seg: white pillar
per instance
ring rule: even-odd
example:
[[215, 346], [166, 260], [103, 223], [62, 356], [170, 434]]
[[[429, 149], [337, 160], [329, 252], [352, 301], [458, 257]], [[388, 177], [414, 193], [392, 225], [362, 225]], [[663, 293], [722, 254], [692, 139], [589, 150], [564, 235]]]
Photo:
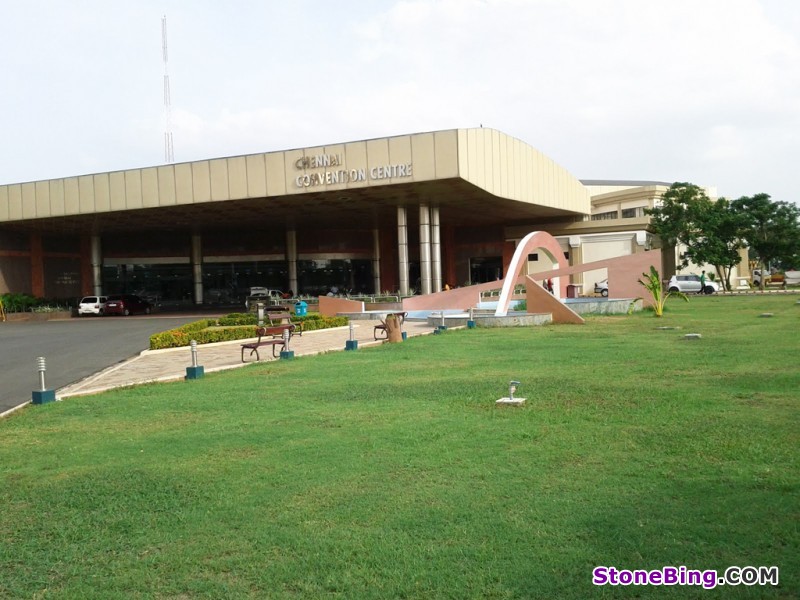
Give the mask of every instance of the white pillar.
[[287, 229], [286, 236], [286, 258], [288, 266], [289, 289], [295, 294], [299, 294], [297, 275], [297, 252], [296, 229]]
[[379, 295], [381, 292], [380, 263], [381, 258], [380, 253], [380, 236], [378, 228], [373, 228], [373, 258], [372, 262], [373, 278], [373, 293]]
[[407, 215], [405, 206], [398, 206], [397, 213], [398, 241], [398, 257], [399, 279], [399, 292], [401, 296], [407, 296], [409, 293], [409, 272], [407, 238]]
[[420, 267], [421, 293], [424, 295], [431, 293], [431, 255], [430, 232], [430, 214], [428, 204], [420, 204], [419, 208], [420, 230]]
[[191, 257], [194, 292], [194, 298], [195, 304], [199, 305], [203, 303], [202, 265], [201, 235], [197, 234], [193, 234], [191, 240]]
[[102, 262], [101, 239], [99, 235], [92, 235], [90, 241], [91, 263], [92, 271], [93, 291], [94, 295], [102, 295]]
[[442, 272], [441, 255], [440, 232], [440, 215], [438, 206], [433, 206], [430, 211], [431, 219], [431, 253], [432, 275], [432, 292], [438, 292], [442, 291]]

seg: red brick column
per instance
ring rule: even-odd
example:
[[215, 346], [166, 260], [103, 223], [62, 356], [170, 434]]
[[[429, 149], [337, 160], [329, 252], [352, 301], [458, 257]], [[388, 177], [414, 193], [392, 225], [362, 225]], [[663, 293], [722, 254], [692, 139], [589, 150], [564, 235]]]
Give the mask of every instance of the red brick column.
[[37, 233], [30, 233], [30, 251], [31, 273], [31, 292], [34, 297], [45, 297], [43, 251], [41, 234]]

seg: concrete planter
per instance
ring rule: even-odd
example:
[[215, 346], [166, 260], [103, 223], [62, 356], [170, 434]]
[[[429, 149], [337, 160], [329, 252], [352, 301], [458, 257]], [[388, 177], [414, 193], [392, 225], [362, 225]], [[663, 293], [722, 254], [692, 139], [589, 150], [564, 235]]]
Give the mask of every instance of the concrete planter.
[[77, 315], [76, 311], [57, 311], [53, 312], [34, 312], [12, 313], [7, 313], [7, 319], [9, 322], [24, 321], [44, 321], [60, 319], [68, 319]]

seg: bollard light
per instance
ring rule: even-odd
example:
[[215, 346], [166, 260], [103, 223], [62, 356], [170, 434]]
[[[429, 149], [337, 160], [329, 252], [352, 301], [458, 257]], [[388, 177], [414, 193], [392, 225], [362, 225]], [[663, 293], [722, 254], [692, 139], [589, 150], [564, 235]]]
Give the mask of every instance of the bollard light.
[[511, 380], [509, 384], [509, 398], [514, 401], [514, 393], [519, 385], [520, 385], [520, 381], [515, 381]]
[[443, 309], [440, 313], [440, 324], [433, 333], [441, 333], [447, 330], [447, 328], [445, 324], [445, 312]]
[[37, 366], [40, 389], [32, 391], [32, 404], [43, 404], [49, 402], [55, 401], [55, 390], [48, 390], [45, 383], [46, 361], [45, 357], [37, 357]]
[[192, 365], [186, 368], [186, 374], [185, 379], [189, 380], [202, 378], [204, 374], [204, 367], [198, 365], [197, 343], [194, 339], [190, 341], [191, 357]]
[[358, 350], [358, 342], [355, 338], [354, 331], [354, 325], [352, 321], [350, 321], [349, 326], [349, 338], [346, 342], [345, 350], [349, 351]]
[[45, 382], [46, 362], [46, 357], [37, 357], [37, 365], [39, 378], [40, 390], [43, 391], [47, 390]]
[[294, 352], [289, 349], [290, 333], [288, 328], [284, 328], [282, 333], [283, 349], [280, 353], [280, 359], [294, 359]]
[[265, 313], [264, 304], [262, 303], [257, 303], [258, 326], [260, 327], [264, 325], [264, 319]]

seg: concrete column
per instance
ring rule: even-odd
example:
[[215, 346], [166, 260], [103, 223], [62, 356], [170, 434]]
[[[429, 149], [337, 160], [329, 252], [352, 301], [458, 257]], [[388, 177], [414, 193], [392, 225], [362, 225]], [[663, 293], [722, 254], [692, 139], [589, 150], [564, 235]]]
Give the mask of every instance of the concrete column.
[[632, 245], [632, 254], [636, 254], [647, 250], [647, 232], [641, 231], [636, 233]]
[[420, 265], [421, 293], [424, 295], [431, 293], [431, 254], [430, 231], [430, 213], [428, 204], [420, 204], [419, 208], [420, 232]]
[[749, 248], [741, 248], [739, 251], [740, 261], [737, 267], [738, 275], [740, 277], [750, 277], [751, 273], [749, 261]]
[[[583, 264], [581, 237], [579, 236], [570, 236], [568, 242], [569, 252], [570, 256], [569, 261], [569, 266], [578, 266]], [[573, 284], [581, 284], [584, 282], [583, 273], [576, 273], [571, 276]]]
[[398, 206], [397, 212], [398, 234], [398, 260], [399, 282], [399, 294], [406, 297], [409, 293], [409, 270], [407, 232], [407, 214], [405, 206]]
[[374, 291], [373, 293], [377, 295], [381, 293], [381, 283], [380, 270], [381, 264], [380, 241], [380, 234], [378, 228], [373, 228], [373, 257], [372, 261], [373, 279], [373, 285]]
[[191, 238], [191, 258], [194, 293], [194, 300], [196, 305], [201, 305], [203, 301], [202, 263], [202, 237], [198, 234], [193, 234]]
[[431, 247], [432, 281], [432, 292], [438, 292], [442, 291], [442, 265], [441, 254], [440, 231], [440, 214], [438, 206], [433, 206], [430, 211], [431, 219]]
[[289, 289], [295, 294], [299, 293], [298, 287], [297, 264], [297, 248], [296, 229], [287, 229], [286, 236], [286, 258], [288, 266]]
[[92, 235], [90, 239], [90, 253], [92, 280], [93, 292], [94, 295], [102, 295], [102, 252], [101, 239], [99, 235]]

